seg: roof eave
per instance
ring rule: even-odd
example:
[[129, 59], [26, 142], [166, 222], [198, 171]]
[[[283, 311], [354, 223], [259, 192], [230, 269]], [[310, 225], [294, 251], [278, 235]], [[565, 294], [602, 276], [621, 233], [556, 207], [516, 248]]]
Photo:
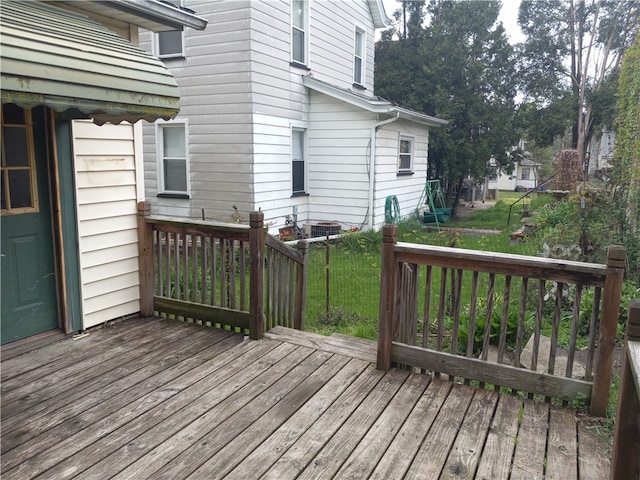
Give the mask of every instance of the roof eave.
[[174, 24], [199, 30], [204, 30], [207, 25], [207, 20], [167, 2], [162, 2], [155, 0], [107, 0], [105, 3], [112, 5], [116, 9], [129, 12], [135, 12], [144, 18], [152, 20], [156, 19], [159, 24], [165, 25], [169, 22]]
[[374, 27], [378, 29], [385, 28], [392, 24], [392, 20], [388, 18], [385, 10], [384, 5], [382, 0], [368, 0], [368, 2], [373, 19], [374, 23]]

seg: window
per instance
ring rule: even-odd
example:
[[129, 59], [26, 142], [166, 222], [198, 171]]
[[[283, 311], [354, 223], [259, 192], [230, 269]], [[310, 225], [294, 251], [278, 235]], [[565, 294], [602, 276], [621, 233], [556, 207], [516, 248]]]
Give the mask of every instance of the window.
[[524, 180], [529, 180], [530, 178], [531, 171], [530, 167], [522, 167], [521, 174], [521, 179]]
[[291, 39], [292, 47], [292, 62], [301, 65], [307, 65], [307, 38], [308, 34], [307, 23], [308, 4], [307, 0], [292, 0], [292, 17], [291, 21], [292, 27], [292, 35]]
[[412, 172], [413, 146], [413, 138], [405, 136], [401, 136], [400, 139], [399, 153], [398, 168], [398, 173], [405, 173]]
[[354, 57], [354, 78], [353, 80], [355, 84], [360, 86], [364, 85], [364, 63], [366, 47], [365, 46], [366, 35], [364, 29], [356, 28], [355, 34]]
[[158, 189], [160, 194], [183, 196], [188, 195], [188, 168], [186, 145], [186, 124], [181, 122], [157, 123], [157, 150], [159, 171], [158, 174]]
[[306, 189], [306, 181], [305, 142], [306, 131], [304, 129], [294, 128], [292, 130], [292, 194], [298, 194], [305, 193]]
[[174, 30], [170, 31], [166, 31], [158, 32], [157, 37], [157, 56], [160, 58], [165, 58], [184, 57], [184, 32], [181, 30]]
[[34, 142], [30, 110], [25, 110], [13, 104], [3, 104], [0, 119], [2, 127], [1, 144], [1, 180], [2, 192], [0, 196], [2, 214], [10, 214], [38, 212], [38, 204]]

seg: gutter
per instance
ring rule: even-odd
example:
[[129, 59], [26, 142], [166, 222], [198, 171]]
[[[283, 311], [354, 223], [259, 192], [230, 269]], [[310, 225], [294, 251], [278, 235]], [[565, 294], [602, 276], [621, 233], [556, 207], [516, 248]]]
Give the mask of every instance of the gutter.
[[368, 219], [368, 229], [372, 231], [374, 224], [374, 201], [375, 179], [376, 139], [376, 132], [383, 126], [394, 122], [400, 118], [400, 112], [396, 111], [395, 116], [378, 122], [372, 127], [371, 132], [370, 166], [369, 173], [369, 189], [368, 210], [369, 214]]

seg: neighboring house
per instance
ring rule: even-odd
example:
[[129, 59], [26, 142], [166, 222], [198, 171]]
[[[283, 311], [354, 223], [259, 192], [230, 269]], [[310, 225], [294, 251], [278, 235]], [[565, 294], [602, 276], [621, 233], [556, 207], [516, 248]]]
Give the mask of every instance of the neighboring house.
[[612, 168], [614, 155], [615, 143], [615, 132], [610, 131], [605, 128], [597, 138], [596, 140], [592, 141], [589, 147], [589, 167], [588, 174], [602, 177], [606, 176], [608, 171]]
[[3, 0], [0, 12], [2, 127], [2, 192], [1, 243], [2, 285], [1, 339], [2, 344], [57, 328], [70, 333], [139, 311], [136, 205], [143, 197], [141, 118], [150, 121], [175, 118], [180, 106], [178, 88], [169, 70], [158, 60], [137, 46], [138, 27], [154, 30], [178, 29], [183, 27], [204, 28], [206, 22], [194, 14], [158, 0], [19, 2]]
[[403, 215], [414, 213], [426, 180], [429, 128], [444, 125], [445, 121], [398, 107], [374, 95], [374, 31], [389, 24], [381, 0], [326, 1], [322, 0], [232, 0], [208, 1], [185, 0], [182, 5], [194, 9], [210, 23], [206, 30], [141, 35], [141, 46], [161, 57], [179, 83], [183, 103], [179, 116], [171, 121], [160, 121], [144, 127], [145, 191], [154, 213], [219, 220], [248, 219], [248, 212], [261, 209], [273, 233], [284, 224], [286, 216], [296, 216], [299, 225], [337, 220], [343, 228], [377, 228], [384, 223], [386, 197], [396, 195]]
[[518, 162], [514, 163], [513, 171], [510, 175], [503, 172], [497, 172], [489, 175], [487, 188], [490, 190], [516, 191], [527, 191], [538, 186], [539, 178], [539, 169], [543, 165], [526, 158]]

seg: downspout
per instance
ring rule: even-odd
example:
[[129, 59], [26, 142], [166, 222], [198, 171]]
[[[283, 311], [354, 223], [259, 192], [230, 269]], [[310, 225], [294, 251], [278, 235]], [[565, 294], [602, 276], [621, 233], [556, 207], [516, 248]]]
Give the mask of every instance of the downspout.
[[369, 190], [368, 209], [369, 213], [368, 226], [369, 231], [373, 229], [374, 221], [374, 200], [375, 178], [376, 141], [376, 132], [383, 126], [393, 122], [399, 119], [400, 113], [395, 111], [395, 116], [378, 122], [371, 129], [370, 167], [369, 178]]

